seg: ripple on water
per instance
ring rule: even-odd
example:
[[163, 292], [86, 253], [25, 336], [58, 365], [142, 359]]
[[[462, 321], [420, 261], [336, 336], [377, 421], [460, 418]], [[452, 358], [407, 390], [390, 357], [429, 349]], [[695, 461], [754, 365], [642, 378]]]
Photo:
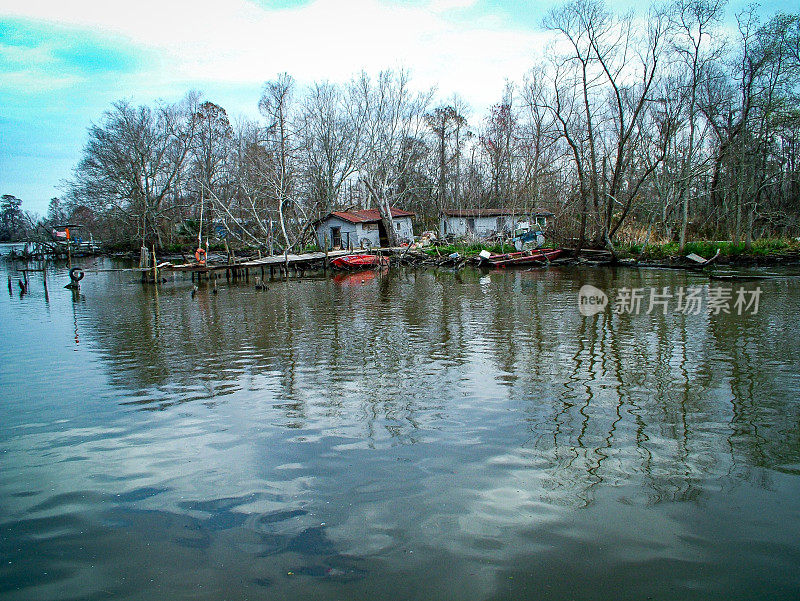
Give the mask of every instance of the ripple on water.
[[96, 273], [76, 301], [53, 290], [46, 311], [43, 294], [0, 299], [0, 320], [25, 334], [0, 347], [0, 384], [7, 396], [0, 410], [0, 507], [0, 555], [13, 563], [0, 566], [0, 596], [15, 599], [238, 597], [307, 598], [596, 598], [599, 591], [621, 598], [787, 598], [798, 589], [800, 518], [795, 501], [800, 463], [796, 367], [800, 352], [795, 320], [779, 303], [794, 307], [795, 283], [764, 296], [763, 315], [742, 323], [730, 318], [605, 316], [583, 320], [574, 308], [577, 291], [584, 279], [612, 289], [635, 285], [681, 285], [681, 274], [550, 269], [501, 273], [411, 271], [345, 284], [323, 279], [271, 282], [267, 291], [218, 283], [220, 294], [189, 294], [189, 282], [175, 281], [158, 291]]

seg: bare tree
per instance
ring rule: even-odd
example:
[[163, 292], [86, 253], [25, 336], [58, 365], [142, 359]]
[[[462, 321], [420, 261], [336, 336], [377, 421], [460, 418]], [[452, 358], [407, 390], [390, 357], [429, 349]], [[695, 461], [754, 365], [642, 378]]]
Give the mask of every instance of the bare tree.
[[287, 211], [292, 204], [296, 174], [296, 161], [297, 145], [296, 134], [293, 130], [291, 118], [292, 104], [292, 96], [294, 89], [294, 79], [284, 72], [277, 79], [266, 84], [259, 105], [259, 109], [268, 122], [266, 130], [268, 148], [274, 159], [274, 168], [263, 174], [269, 179], [277, 208], [279, 223], [286, 246], [291, 247], [293, 243], [287, 230]]
[[144, 246], [153, 243], [162, 244], [163, 220], [177, 206], [170, 202], [179, 177], [186, 165], [186, 158], [193, 141], [196, 122], [190, 116], [185, 105], [159, 105], [155, 110], [145, 106], [134, 107], [123, 100], [114, 104], [100, 123], [90, 127], [88, 141], [70, 187], [72, 196], [89, 204], [94, 210], [113, 214], [132, 231]]
[[698, 99], [699, 89], [707, 73], [709, 64], [720, 59], [721, 48], [719, 44], [712, 46], [713, 28], [720, 19], [724, 5], [724, 0], [676, 0], [669, 14], [670, 21], [674, 31], [671, 37], [673, 49], [677, 54], [682, 65], [683, 76], [678, 87], [685, 110], [684, 118], [687, 130], [685, 142], [681, 146], [681, 156], [678, 177], [678, 190], [681, 215], [679, 240], [680, 252], [684, 250], [689, 219], [689, 206], [693, 189], [692, 185], [698, 168], [703, 168], [704, 164], [697, 165], [695, 159], [697, 152], [697, 132], [699, 112]]
[[362, 98], [355, 94], [352, 87], [345, 90], [338, 86], [329, 83], [313, 84], [306, 98], [301, 116], [302, 134], [301, 150], [307, 194], [310, 198], [313, 213], [326, 213], [332, 211], [337, 203], [344, 185], [356, 173], [366, 117], [366, 107]]
[[390, 209], [395, 204], [401, 201], [404, 195], [411, 191], [408, 187], [401, 187], [401, 180], [407, 177], [413, 165], [415, 154], [407, 151], [409, 143], [422, 138], [425, 125], [424, 115], [432, 96], [432, 92], [416, 93], [410, 88], [408, 72], [382, 71], [374, 83], [364, 72], [353, 84], [355, 90], [354, 94], [365, 107], [365, 122], [363, 143], [359, 163], [359, 175], [378, 206], [390, 245], [398, 245], [398, 240]]
[[436, 206], [438, 215], [448, 204], [447, 196], [451, 170], [453, 174], [452, 197], [455, 205], [457, 200], [460, 176], [460, 161], [463, 144], [468, 132], [463, 131], [467, 124], [466, 118], [461, 114], [463, 107], [457, 101], [452, 104], [436, 107], [425, 115], [426, 123], [434, 135], [436, 146], [436, 156], [435, 165], [437, 186], [436, 187]]
[[637, 148], [644, 140], [646, 107], [655, 81], [663, 44], [665, 21], [662, 15], [651, 12], [644, 32], [637, 30], [631, 17], [621, 19], [609, 12], [602, 3], [592, 0], [574, 0], [550, 12], [544, 23], [548, 29], [558, 32], [568, 45], [569, 51], [555, 59], [553, 81], [555, 93], [552, 109], [561, 131], [571, 148], [580, 184], [582, 202], [581, 243], [585, 234], [587, 195], [592, 199], [597, 227], [596, 240], [613, 250], [612, 238], [629, 213], [642, 186], [656, 165], [643, 169], [634, 163]]
[[521, 124], [519, 148], [524, 164], [518, 185], [524, 192], [526, 210], [542, 206], [545, 196], [544, 191], [548, 188], [552, 191], [557, 187], [558, 173], [563, 165], [563, 151], [557, 144], [560, 137], [558, 126], [552, 113], [547, 107], [552, 104], [552, 95], [546, 85], [547, 79], [541, 68], [534, 68], [527, 74], [522, 91], [522, 105], [524, 109], [524, 120]]
[[481, 146], [487, 157], [491, 181], [490, 201], [496, 205], [508, 205], [512, 198], [514, 153], [518, 134], [518, 126], [513, 104], [513, 88], [507, 85], [502, 102], [497, 104], [492, 107], [483, 132], [479, 139]]

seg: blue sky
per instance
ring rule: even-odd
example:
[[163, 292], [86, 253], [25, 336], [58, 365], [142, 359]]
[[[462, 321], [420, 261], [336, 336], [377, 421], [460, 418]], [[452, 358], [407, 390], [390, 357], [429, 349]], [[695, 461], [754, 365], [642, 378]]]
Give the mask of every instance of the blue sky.
[[[342, 82], [363, 68], [373, 72], [385, 67], [409, 67], [418, 86], [436, 85], [442, 99], [457, 93], [479, 110], [500, 98], [506, 77], [517, 82], [535, 62], [548, 38], [537, 27], [550, 2], [515, 0], [347, 0], [230, 0], [223, 2], [176, 0], [139, 0], [134, 3], [118, 3], [105, 0], [0, 0], [0, 194], [14, 194], [23, 200], [23, 208], [45, 214], [50, 197], [60, 195], [60, 187], [80, 157], [87, 127], [114, 101], [124, 97], [140, 104], [162, 99], [175, 102], [190, 90], [199, 90], [208, 99], [224, 106], [231, 116], [254, 116], [263, 82], [286, 70], [301, 83], [324, 79]], [[798, 9], [780, 2], [764, 4], [764, 13]], [[621, 10], [643, 5], [629, 0], [616, 0], [610, 5]], [[737, 2], [728, 11], [730, 15], [745, 2]]]

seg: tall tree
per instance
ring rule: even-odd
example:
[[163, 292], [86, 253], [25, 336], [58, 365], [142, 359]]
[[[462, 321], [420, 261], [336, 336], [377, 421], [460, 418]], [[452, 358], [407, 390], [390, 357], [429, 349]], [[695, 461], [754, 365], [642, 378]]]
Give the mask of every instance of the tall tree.
[[59, 197], [53, 197], [50, 201], [48, 207], [47, 221], [50, 226], [54, 225], [63, 224], [67, 219], [67, 214], [64, 205]]
[[489, 161], [491, 184], [490, 201], [495, 205], [501, 204], [505, 206], [513, 203], [514, 159], [518, 134], [518, 123], [513, 102], [513, 87], [507, 83], [502, 102], [491, 107], [484, 132], [479, 138], [480, 143]]
[[[647, 140], [646, 110], [661, 62], [666, 22], [661, 14], [652, 11], [643, 32], [638, 30], [632, 18], [618, 18], [600, 2], [593, 0], [573, 0], [549, 13], [545, 21], [547, 28], [560, 34], [568, 49], [563, 55], [554, 59], [555, 117], [571, 149], [579, 176], [583, 207], [587, 195], [591, 198], [597, 223], [596, 240], [614, 251], [612, 239], [632, 208], [641, 188], [657, 165], [643, 167], [635, 162], [637, 152]], [[581, 240], [583, 239], [587, 210], [582, 208]]]
[[268, 178], [277, 210], [280, 227], [286, 246], [290, 247], [294, 243], [287, 229], [287, 210], [299, 206], [293, 203], [296, 181], [297, 140], [292, 121], [294, 80], [288, 73], [281, 73], [277, 79], [266, 83], [259, 105], [260, 111], [267, 120], [266, 135], [268, 150], [274, 158], [273, 168], [263, 174]]
[[225, 109], [218, 105], [207, 101], [200, 104], [193, 112], [192, 118], [195, 124], [195, 134], [191, 150], [191, 176], [196, 187], [196, 193], [200, 200], [200, 212], [204, 217], [205, 223], [200, 223], [201, 230], [208, 235], [213, 228], [215, 213], [215, 203], [211, 202], [212, 198], [222, 198], [228, 195], [227, 189], [231, 184], [229, 177], [229, 165], [233, 148], [233, 131]]
[[26, 232], [25, 221], [25, 217], [21, 208], [22, 200], [13, 195], [5, 194], [0, 197], [0, 241], [18, 241], [24, 239]]
[[438, 106], [425, 115], [425, 121], [434, 135], [436, 144], [436, 157], [437, 191], [436, 195], [437, 205], [437, 215], [447, 206], [448, 184], [451, 178], [451, 163], [454, 163], [452, 180], [454, 180], [452, 188], [455, 202], [457, 201], [460, 171], [460, 156], [465, 136], [464, 131], [467, 121], [455, 105]]
[[364, 72], [354, 83], [355, 94], [364, 105], [366, 114], [362, 150], [359, 157], [359, 174], [380, 212], [390, 245], [398, 245], [398, 238], [395, 230], [390, 208], [401, 201], [412, 189], [400, 185], [402, 180], [408, 176], [414, 164], [416, 152], [408, 152], [409, 145], [423, 136], [425, 124], [424, 116], [433, 92], [415, 92], [411, 89], [407, 72], [382, 71], [374, 83]]
[[196, 123], [185, 105], [159, 105], [155, 109], [145, 106], [135, 107], [124, 101], [118, 101], [104, 115], [101, 122], [90, 127], [88, 140], [70, 186], [72, 198], [87, 203], [94, 211], [114, 214], [120, 224], [145, 246], [155, 243], [161, 245], [165, 224], [164, 219], [176, 208], [174, 192], [180, 175], [186, 166], [186, 159], [193, 141]]
[[365, 105], [362, 99], [353, 93], [353, 87], [345, 89], [327, 82], [312, 85], [306, 98], [301, 114], [301, 150], [304, 173], [313, 213], [324, 213], [332, 211], [337, 203], [344, 186], [356, 172], [366, 116]]
[[697, 165], [695, 159], [697, 152], [697, 133], [699, 113], [699, 89], [708, 71], [708, 65], [720, 59], [721, 45], [711, 46], [713, 29], [720, 19], [724, 5], [724, 0], [676, 0], [669, 14], [673, 32], [671, 36], [673, 47], [678, 56], [683, 68], [683, 76], [679, 80], [679, 91], [684, 109], [684, 120], [686, 124], [686, 140], [681, 146], [678, 179], [678, 190], [681, 215], [679, 242], [680, 252], [684, 251], [689, 220], [689, 207], [698, 168], [704, 168], [703, 164]]

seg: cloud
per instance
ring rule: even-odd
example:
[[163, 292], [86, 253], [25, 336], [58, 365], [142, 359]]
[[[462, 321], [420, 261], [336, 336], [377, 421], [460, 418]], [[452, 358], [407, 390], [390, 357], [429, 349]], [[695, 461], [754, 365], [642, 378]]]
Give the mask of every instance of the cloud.
[[[240, 84], [261, 82], [285, 70], [302, 82], [321, 79], [344, 80], [363, 68], [373, 72], [385, 67], [404, 66], [411, 69], [420, 86], [438, 84], [445, 96], [457, 91], [474, 104], [483, 105], [499, 98], [505, 78], [519, 79], [534, 60], [537, 48], [542, 48], [545, 34], [516, 28], [497, 13], [474, 14], [475, 0], [436, 0], [419, 6], [371, 0], [353, 0], [344, 6], [336, 0], [320, 0], [288, 8], [269, 8], [241, 0], [227, 2], [142, 0], [136, 3], [115, 3], [81, 0], [68, 3], [39, 1], [18, 3], [0, 10], [1, 14], [103, 32], [132, 46], [148, 50], [159, 58], [149, 77], [152, 87], [180, 82], [195, 86], [204, 82]], [[471, 9], [469, 18], [457, 16], [460, 9]]]
[[473, 8], [478, 4], [477, 0], [433, 0], [430, 5], [431, 10], [435, 12], [444, 12], [454, 10]]
[[109, 39], [98, 33], [19, 20], [0, 21], [0, 89], [23, 95], [33, 95], [77, 85], [103, 74], [118, 75], [135, 71], [141, 67], [137, 50], [126, 47], [117, 40]]

